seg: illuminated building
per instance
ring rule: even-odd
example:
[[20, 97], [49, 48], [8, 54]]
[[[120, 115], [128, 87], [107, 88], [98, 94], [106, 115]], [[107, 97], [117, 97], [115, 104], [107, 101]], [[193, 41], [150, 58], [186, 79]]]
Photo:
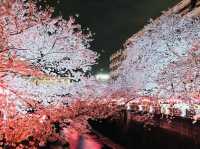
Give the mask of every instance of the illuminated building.
[[126, 51], [124, 50], [118, 50], [118, 51], [111, 55], [110, 60], [110, 67], [109, 65], [110, 69], [110, 73], [111, 79], [115, 80], [118, 76], [119, 74], [118, 69], [122, 63], [123, 61], [124, 59], [125, 61], [126, 55]]

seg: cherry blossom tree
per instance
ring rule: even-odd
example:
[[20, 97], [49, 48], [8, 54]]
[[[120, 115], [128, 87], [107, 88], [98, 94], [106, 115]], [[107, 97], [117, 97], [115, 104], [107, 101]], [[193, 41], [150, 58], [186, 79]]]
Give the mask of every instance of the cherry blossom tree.
[[[25, 148], [22, 144], [23, 141], [28, 141], [28, 148], [38, 147], [41, 143], [46, 141], [50, 137], [58, 138], [63, 137], [54, 130], [55, 123], [60, 123], [64, 121], [72, 119], [76, 117], [80, 114], [79, 110], [89, 106], [85, 100], [82, 108], [78, 109], [79, 98], [75, 99], [71, 96], [80, 92], [87, 94], [88, 90], [80, 90], [81, 87], [89, 88], [85, 82], [90, 78], [89, 74], [92, 65], [96, 63], [97, 54], [90, 50], [91, 33], [82, 33], [80, 24], [79, 26], [72, 17], [67, 21], [60, 17], [56, 18], [51, 17], [53, 10], [50, 8], [42, 11], [37, 8], [34, 2], [23, 0], [4, 0], [0, 2], [0, 110], [0, 143], [7, 144], [11, 147]], [[78, 101], [71, 103], [69, 108], [69, 102], [74, 100]]]
[[125, 49], [127, 53], [127, 57], [119, 69], [120, 73], [120, 77], [118, 79], [119, 82], [115, 83], [122, 85], [121, 88], [131, 88], [131, 89], [146, 95], [156, 95], [159, 90], [159, 86], [157, 82], [160, 72], [167, 66], [171, 63], [179, 61], [180, 59], [188, 56], [189, 52], [188, 52], [192, 47], [194, 42], [199, 40], [200, 33], [199, 18], [190, 18], [184, 17], [177, 15], [172, 15], [164, 14], [159, 18], [155, 21], [153, 21], [148, 25], [140, 32], [128, 40]]
[[197, 42], [188, 52], [187, 56], [181, 57], [178, 61], [170, 63], [168, 66], [163, 69], [159, 75], [158, 80], [160, 90], [160, 94], [163, 94], [161, 95], [167, 97], [174, 96], [184, 98], [189, 98], [189, 99], [193, 97], [193, 93], [195, 96], [200, 94], [199, 93], [199, 89], [200, 91], [199, 84], [200, 79], [199, 70], [200, 66], [199, 59], [199, 42]]
[[[2, 47], [3, 56], [8, 59], [14, 59], [22, 61], [29, 65], [31, 69], [39, 71], [45, 75], [35, 77], [31, 73], [30, 76], [25, 76], [18, 73], [8, 72], [2, 78], [12, 90], [17, 90], [24, 93], [28, 93], [37, 100], [41, 101], [45, 101], [45, 103], [49, 103], [60, 101], [57, 99], [63, 99], [64, 95], [74, 94], [69, 92], [69, 88], [68, 81], [77, 82], [87, 78], [92, 65], [96, 63], [95, 61], [97, 57], [96, 53], [90, 50], [89, 42], [91, 41], [91, 33], [84, 34], [81, 30], [81, 26], [75, 23], [75, 21], [72, 17], [67, 21], [61, 18], [52, 18], [51, 14], [53, 10], [49, 9], [44, 11], [39, 11], [35, 4], [36, 3], [17, 0], [18, 1], [4, 1], [1, 5], [2, 13], [0, 16], [0, 20], [2, 28], [3, 42]], [[54, 83], [49, 83], [43, 84], [33, 80], [47, 78], [50, 80], [54, 80]], [[73, 83], [69, 86], [72, 87]]]
[[77, 76], [78, 72], [85, 72], [89, 70], [91, 65], [95, 63], [96, 55], [95, 53], [88, 49], [91, 46], [89, 45], [91, 34], [83, 34], [81, 30], [81, 25], [75, 24], [75, 20], [71, 17], [69, 21], [66, 21], [60, 17], [61, 18], [51, 18], [51, 14], [52, 10], [38, 12], [35, 3], [24, 3], [20, 1], [11, 5], [10, 12], [2, 18], [3, 26], [7, 35], [7, 48], [11, 54], [14, 53], [18, 57], [31, 62], [35, 66], [46, 73], [64, 76], [68, 75], [75, 79], [73, 80], [78, 80], [81, 74]]

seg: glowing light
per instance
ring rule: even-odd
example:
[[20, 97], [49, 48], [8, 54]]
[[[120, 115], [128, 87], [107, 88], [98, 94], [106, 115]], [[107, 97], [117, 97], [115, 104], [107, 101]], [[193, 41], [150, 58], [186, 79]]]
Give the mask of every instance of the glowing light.
[[102, 74], [97, 74], [96, 77], [97, 80], [102, 81], [108, 81], [110, 79], [110, 75], [108, 74], [104, 74], [100, 73]]

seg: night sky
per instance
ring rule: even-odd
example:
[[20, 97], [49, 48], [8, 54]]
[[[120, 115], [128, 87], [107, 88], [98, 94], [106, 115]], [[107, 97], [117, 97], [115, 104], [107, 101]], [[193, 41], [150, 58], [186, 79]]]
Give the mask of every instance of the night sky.
[[[55, 3], [51, 5], [56, 6], [56, 13], [64, 16], [64, 18], [68, 18], [70, 15], [74, 16], [79, 13], [79, 18], [77, 18], [78, 23], [80, 23], [84, 29], [85, 28], [89, 27], [93, 34], [95, 32], [94, 40], [91, 44], [93, 50], [97, 51], [101, 55], [98, 61], [98, 65], [94, 67], [94, 73], [101, 71], [104, 72], [109, 72], [109, 58], [112, 53], [121, 48], [124, 42], [132, 35], [141, 29], [142, 29], [145, 24], [147, 24], [150, 18], [154, 18], [160, 15], [162, 11], [167, 9], [175, 4], [181, 0], [60, 0], [60, 3], [55, 5]], [[51, 2], [52, 4], [52, 0], [48, 0]]]

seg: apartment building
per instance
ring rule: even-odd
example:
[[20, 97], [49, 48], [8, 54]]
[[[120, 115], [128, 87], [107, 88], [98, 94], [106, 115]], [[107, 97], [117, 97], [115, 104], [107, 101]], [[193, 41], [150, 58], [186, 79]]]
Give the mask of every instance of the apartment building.
[[115, 80], [115, 78], [116, 80], [119, 74], [117, 73], [119, 73], [118, 70], [123, 61], [125, 60], [126, 56], [126, 51], [121, 49], [111, 55], [110, 60], [110, 75], [111, 79]]

